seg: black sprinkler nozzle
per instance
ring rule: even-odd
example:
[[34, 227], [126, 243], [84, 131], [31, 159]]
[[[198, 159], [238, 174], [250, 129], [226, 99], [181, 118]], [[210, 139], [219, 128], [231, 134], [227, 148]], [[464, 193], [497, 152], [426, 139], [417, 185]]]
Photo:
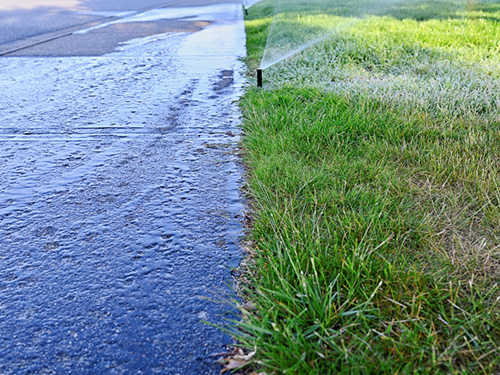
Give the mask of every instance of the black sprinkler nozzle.
[[257, 69], [257, 87], [263, 87], [263, 86], [262, 69]]

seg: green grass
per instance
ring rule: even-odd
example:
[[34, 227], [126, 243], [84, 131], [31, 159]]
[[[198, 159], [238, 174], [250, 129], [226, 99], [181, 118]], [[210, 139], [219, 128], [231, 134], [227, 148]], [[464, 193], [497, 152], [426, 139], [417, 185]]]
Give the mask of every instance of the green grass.
[[[500, 68], [500, 4], [493, 2], [468, 2], [466, 6], [445, 0], [432, 3], [438, 11], [429, 11], [429, 2], [405, 2], [405, 8], [391, 9], [392, 14], [370, 14], [333, 33], [317, 45], [265, 71], [265, 90], [249, 88], [243, 101], [248, 189], [253, 218], [248, 237], [249, 256], [242, 275], [242, 288], [246, 298], [257, 309], [244, 312], [242, 321], [235, 322], [232, 331], [243, 347], [256, 352], [252, 365], [258, 372], [295, 374], [450, 373], [463, 374], [496, 373], [500, 370], [500, 313], [499, 302], [500, 258]], [[247, 22], [248, 64], [251, 70], [260, 63], [272, 20], [272, 7], [265, 1], [252, 7]], [[352, 17], [343, 6], [310, 14], [309, 25], [324, 28], [326, 18], [334, 25], [343, 17]]]

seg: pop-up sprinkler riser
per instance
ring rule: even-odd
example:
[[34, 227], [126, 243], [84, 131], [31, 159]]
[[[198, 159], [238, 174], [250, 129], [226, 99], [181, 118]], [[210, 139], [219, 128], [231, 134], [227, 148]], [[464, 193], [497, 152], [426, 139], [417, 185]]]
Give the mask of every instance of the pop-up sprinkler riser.
[[257, 69], [257, 87], [263, 87], [263, 80], [262, 73], [262, 69]]

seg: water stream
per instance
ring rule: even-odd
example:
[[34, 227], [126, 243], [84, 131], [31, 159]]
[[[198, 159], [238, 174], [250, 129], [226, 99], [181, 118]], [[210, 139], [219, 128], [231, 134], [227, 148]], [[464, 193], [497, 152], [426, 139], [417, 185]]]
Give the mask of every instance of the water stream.
[[[438, 15], [444, 0], [438, 2], [426, 0], [295, 0], [270, 0], [262, 2], [262, 6], [272, 6], [274, 10], [273, 18], [260, 68], [266, 69], [324, 41], [333, 35], [350, 29], [367, 17], [374, 16], [404, 18], [409, 10], [413, 12], [418, 8], [427, 19]], [[454, 7], [458, 13], [466, 7], [467, 0], [447, 1], [448, 6]]]

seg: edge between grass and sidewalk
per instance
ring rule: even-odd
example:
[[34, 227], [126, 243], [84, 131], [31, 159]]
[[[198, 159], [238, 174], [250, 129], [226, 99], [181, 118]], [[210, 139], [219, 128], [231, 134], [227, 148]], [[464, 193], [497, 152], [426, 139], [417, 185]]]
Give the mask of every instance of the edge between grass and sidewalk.
[[[248, 255], [241, 268], [240, 291], [246, 302], [240, 309], [243, 318], [232, 321], [229, 329], [247, 353], [239, 363], [262, 373], [318, 374], [419, 373], [491, 374], [500, 371], [500, 316], [499, 312], [500, 248], [500, 118], [493, 108], [498, 99], [497, 83], [500, 73], [494, 66], [500, 59], [484, 38], [470, 44], [470, 40], [449, 43], [439, 38], [458, 28], [498, 27], [497, 12], [488, 20], [480, 16], [483, 3], [475, 2], [476, 8], [467, 8], [467, 16], [457, 20], [369, 17], [353, 29], [340, 34], [270, 72], [275, 82], [263, 90], [249, 87], [241, 104], [244, 114], [244, 158], [247, 169], [247, 195], [251, 208], [246, 247]], [[247, 19], [248, 65], [251, 73], [262, 56], [271, 22], [272, 8], [264, 2], [253, 7]], [[408, 91], [407, 80], [419, 92], [415, 97], [401, 95]], [[363, 86], [352, 85], [353, 80], [363, 80]], [[435, 83], [438, 72], [442, 81], [439, 86]], [[397, 50], [396, 55], [389, 55], [386, 49]], [[321, 61], [311, 61], [311, 53]]]

